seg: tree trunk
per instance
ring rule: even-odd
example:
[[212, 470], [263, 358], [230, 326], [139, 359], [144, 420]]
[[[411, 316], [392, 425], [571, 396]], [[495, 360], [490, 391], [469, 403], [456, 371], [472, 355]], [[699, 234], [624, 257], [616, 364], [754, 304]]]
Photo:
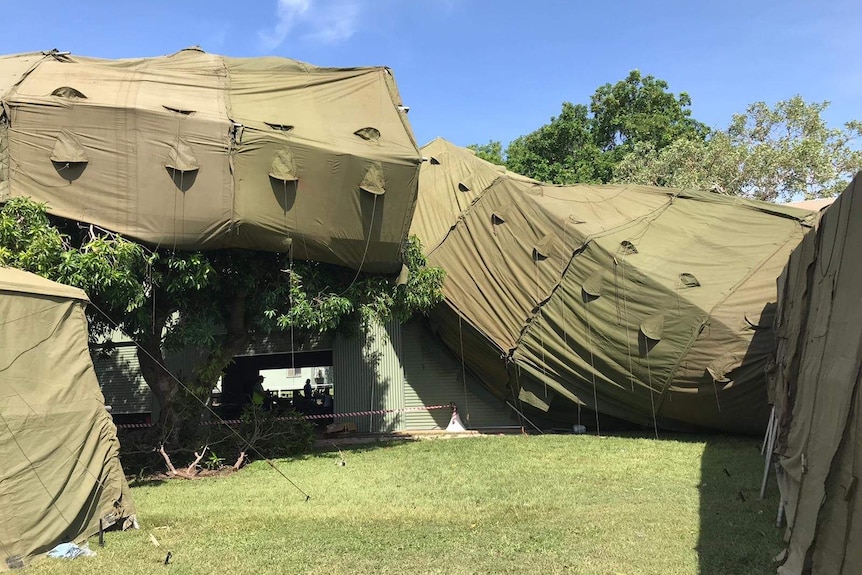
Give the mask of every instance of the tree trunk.
[[160, 410], [158, 423], [160, 427], [171, 426], [175, 424], [173, 405], [178, 394], [179, 386], [170, 372], [166, 369], [164, 355], [162, 347], [162, 334], [167, 321], [171, 314], [170, 310], [154, 308], [154, 315], [151, 328], [143, 331], [139, 336], [137, 354], [142, 376], [156, 397]]
[[[198, 418], [188, 417], [187, 410], [179, 409], [186, 396], [176, 378], [166, 369], [161, 336], [170, 314], [170, 310], [157, 310], [153, 330], [142, 334], [140, 344], [137, 353], [143, 377], [153, 392], [160, 407], [159, 426], [175, 439], [180, 439], [184, 436], [181, 427], [187, 424], [197, 424]], [[247, 290], [241, 288], [235, 294], [228, 311], [229, 317], [226, 334], [215, 348], [210, 351], [200, 368], [196, 370], [194, 382], [186, 382], [199, 394], [212, 390], [223, 370], [252, 340], [246, 312]], [[207, 401], [204, 396], [200, 401]]]
[[171, 426], [175, 423], [173, 406], [178, 393], [179, 386], [172, 376], [164, 366], [165, 361], [161, 345], [161, 337], [148, 337], [140, 342], [137, 353], [142, 375], [155, 396], [160, 408], [160, 413], [158, 422], [160, 427]]
[[195, 374], [195, 384], [201, 388], [212, 389], [226, 367], [232, 362], [234, 357], [248, 346], [252, 338], [246, 312], [246, 304], [248, 293], [246, 289], [240, 289], [234, 296], [228, 316], [227, 332], [221, 340], [219, 345], [209, 353]]

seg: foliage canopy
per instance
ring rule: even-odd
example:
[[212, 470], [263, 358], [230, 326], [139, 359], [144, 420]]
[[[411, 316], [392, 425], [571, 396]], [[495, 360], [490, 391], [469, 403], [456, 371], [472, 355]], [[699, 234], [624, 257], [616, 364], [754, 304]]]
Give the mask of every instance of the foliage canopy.
[[256, 334], [292, 329], [320, 332], [354, 328], [362, 322], [396, 319], [404, 321], [415, 313], [425, 313], [442, 299], [443, 270], [427, 266], [418, 238], [409, 238], [403, 251], [407, 279], [399, 282], [385, 276], [365, 274], [318, 262], [294, 261], [290, 254], [239, 250], [188, 252], [148, 247], [95, 227], [48, 216], [45, 206], [20, 196], [0, 206], [0, 264], [19, 268], [85, 290], [97, 309], [89, 309], [91, 336], [99, 339], [119, 327], [138, 341], [143, 374], [164, 410], [183, 395], [173, 377], [163, 370], [163, 348], [198, 347], [206, 351], [208, 357], [188, 385], [196, 395], [205, 396], [238, 350], [246, 346]]

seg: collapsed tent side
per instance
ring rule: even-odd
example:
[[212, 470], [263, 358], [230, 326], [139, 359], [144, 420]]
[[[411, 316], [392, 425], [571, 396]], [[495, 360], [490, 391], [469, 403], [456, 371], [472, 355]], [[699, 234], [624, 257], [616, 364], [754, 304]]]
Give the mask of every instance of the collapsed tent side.
[[850, 186], [822, 214], [816, 233], [809, 234], [792, 255], [779, 281], [780, 307], [776, 322], [778, 337], [775, 366], [770, 383], [770, 399], [775, 407], [779, 428], [776, 451], [780, 462], [779, 484], [782, 504], [786, 512], [788, 549], [786, 562], [778, 569], [781, 575], [795, 575], [805, 572], [846, 574], [855, 573], [862, 562], [862, 502], [858, 495], [857, 478], [862, 476], [862, 392], [862, 331], [862, 301], [858, 287], [862, 281], [862, 265], [856, 249], [862, 242], [862, 178], [857, 174]]
[[135, 508], [119, 459], [115, 426], [106, 410], [89, 354], [85, 313], [86, 296], [78, 290], [57, 284], [17, 270], [0, 268], [0, 341], [0, 405], [0, 523], [0, 570], [23, 566], [60, 543], [70, 541], [81, 543], [99, 531], [100, 523], [106, 528], [117, 523], [124, 528], [135, 524]]
[[[523, 402], [556, 421], [574, 423], [582, 406], [638, 424], [674, 429], [717, 429], [757, 434], [765, 424], [767, 414], [764, 373], [771, 347], [770, 319], [775, 299], [774, 278], [789, 253], [802, 238], [812, 213], [710, 193], [639, 186], [546, 186], [501, 175], [469, 201], [429, 255], [429, 262], [446, 270], [445, 304], [433, 313], [442, 338], [455, 354], [469, 356], [468, 364], [496, 395]], [[449, 160], [422, 166], [420, 206], [433, 204], [427, 195], [443, 197], [465, 193], [456, 187], [476, 158], [453, 161], [459, 149], [450, 146], [436, 156]], [[454, 173], [434, 174], [449, 165]]]
[[[774, 277], [805, 231], [799, 220], [770, 216], [726, 201], [707, 206], [699, 194], [667, 196], [666, 203], [646, 218], [591, 236], [569, 262], [553, 292], [528, 325], [513, 354], [539, 381], [566, 382], [562, 387], [592, 409], [632, 422], [668, 429], [714, 429], [759, 434], [768, 416], [763, 376], [772, 347], [770, 320], [775, 296]], [[556, 415], [574, 418], [571, 404], [557, 402]]]

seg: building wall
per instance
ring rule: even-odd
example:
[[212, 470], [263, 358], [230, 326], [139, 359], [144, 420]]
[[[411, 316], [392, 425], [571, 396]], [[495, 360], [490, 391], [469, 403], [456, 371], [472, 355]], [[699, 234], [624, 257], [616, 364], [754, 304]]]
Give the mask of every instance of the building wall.
[[[394, 321], [372, 327], [367, 333], [348, 337], [338, 335], [330, 340], [294, 342], [293, 348], [284, 336], [267, 338], [242, 354], [251, 355], [307, 351], [330, 345], [333, 352], [333, 367], [301, 368], [299, 376], [290, 376], [286, 369], [266, 370], [265, 388], [287, 393], [293, 389], [301, 389], [306, 379], [316, 380], [318, 368], [323, 370], [324, 383], [333, 385], [335, 413], [381, 410], [401, 410], [406, 407], [455, 404], [463, 423], [470, 429], [504, 428], [517, 425], [512, 412], [504, 402], [490, 395], [421, 321], [415, 320], [402, 326]], [[152, 394], [141, 375], [134, 344], [119, 335], [113, 341], [122, 341], [112, 355], [101, 357], [94, 353], [94, 365], [107, 402], [117, 414], [150, 413], [157, 418], [157, 408]], [[412, 411], [342, 418], [336, 421], [353, 421], [359, 431], [380, 433], [397, 431], [446, 429], [451, 415], [449, 408], [429, 411]], [[194, 350], [166, 354], [167, 367], [179, 376], [191, 374], [202, 355]], [[466, 371], [466, 388], [462, 375]]]
[[[452, 353], [419, 321], [412, 321], [404, 326], [403, 345], [403, 361], [405, 376], [405, 407], [416, 407], [454, 403], [465, 427], [478, 430], [494, 428], [498, 429], [518, 426], [513, 413], [505, 403], [489, 394]], [[405, 412], [406, 428], [412, 430], [425, 430], [446, 429], [452, 413], [448, 410]], [[464, 383], [464, 374], [466, 374], [466, 387]]]
[[[365, 333], [348, 337], [338, 336], [333, 340], [333, 385], [335, 414], [362, 411], [401, 409], [404, 405], [403, 382], [403, 372], [399, 358], [401, 354], [401, 326], [394, 321], [384, 325], [374, 325]], [[403, 430], [403, 413], [397, 412], [388, 414], [338, 418], [338, 421], [353, 421], [359, 431], [380, 433]]]
[[109, 352], [97, 348], [91, 355], [99, 384], [105, 399], [106, 406], [110, 406], [113, 414], [117, 415], [146, 414], [152, 414], [155, 400], [151, 391], [140, 372], [136, 346], [126, 338], [126, 342], [118, 342], [115, 348]]
[[[333, 343], [335, 414], [348, 412], [455, 404], [465, 426], [475, 429], [502, 428], [518, 425], [506, 403], [493, 397], [467, 372], [467, 386], [464, 385], [462, 366], [433, 334], [419, 321], [412, 321], [402, 326], [395, 322], [372, 327], [366, 336], [337, 337]], [[452, 412], [448, 409], [423, 411], [409, 411], [381, 416], [363, 416], [337, 419], [340, 421], [353, 421], [359, 430], [365, 432], [378, 432], [446, 429]]]

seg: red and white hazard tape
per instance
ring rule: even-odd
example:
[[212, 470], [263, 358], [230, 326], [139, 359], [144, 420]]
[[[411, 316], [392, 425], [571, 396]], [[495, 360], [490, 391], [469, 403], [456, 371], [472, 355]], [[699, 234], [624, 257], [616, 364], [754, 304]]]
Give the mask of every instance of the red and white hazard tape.
[[[305, 419], [309, 420], [322, 419], [333, 419], [386, 414], [393, 413], [422, 411], [426, 411], [442, 409], [455, 409], [454, 404], [447, 404], [445, 405], [424, 406], [416, 407], [408, 407], [399, 409], [379, 410], [373, 410], [353, 412], [325, 414], [301, 415], [294, 417], [287, 417], [275, 418], [278, 420]], [[148, 423], [132, 423], [130, 424], [116, 424], [117, 429], [144, 428], [152, 427], [156, 424]], [[237, 425], [242, 423], [242, 420], [235, 419], [233, 420], [225, 420], [202, 422], [202, 424], [209, 425], [214, 425], [222, 423], [230, 425]]]
[[414, 411], [425, 411], [448, 408], [454, 407], [450, 404], [448, 405], [425, 406], [419, 407], [411, 407], [398, 409], [382, 410], [374, 410], [355, 412], [325, 414], [305, 415], [300, 417], [306, 419], [326, 419], [352, 417], [370, 415], [376, 415], [392, 413]]

